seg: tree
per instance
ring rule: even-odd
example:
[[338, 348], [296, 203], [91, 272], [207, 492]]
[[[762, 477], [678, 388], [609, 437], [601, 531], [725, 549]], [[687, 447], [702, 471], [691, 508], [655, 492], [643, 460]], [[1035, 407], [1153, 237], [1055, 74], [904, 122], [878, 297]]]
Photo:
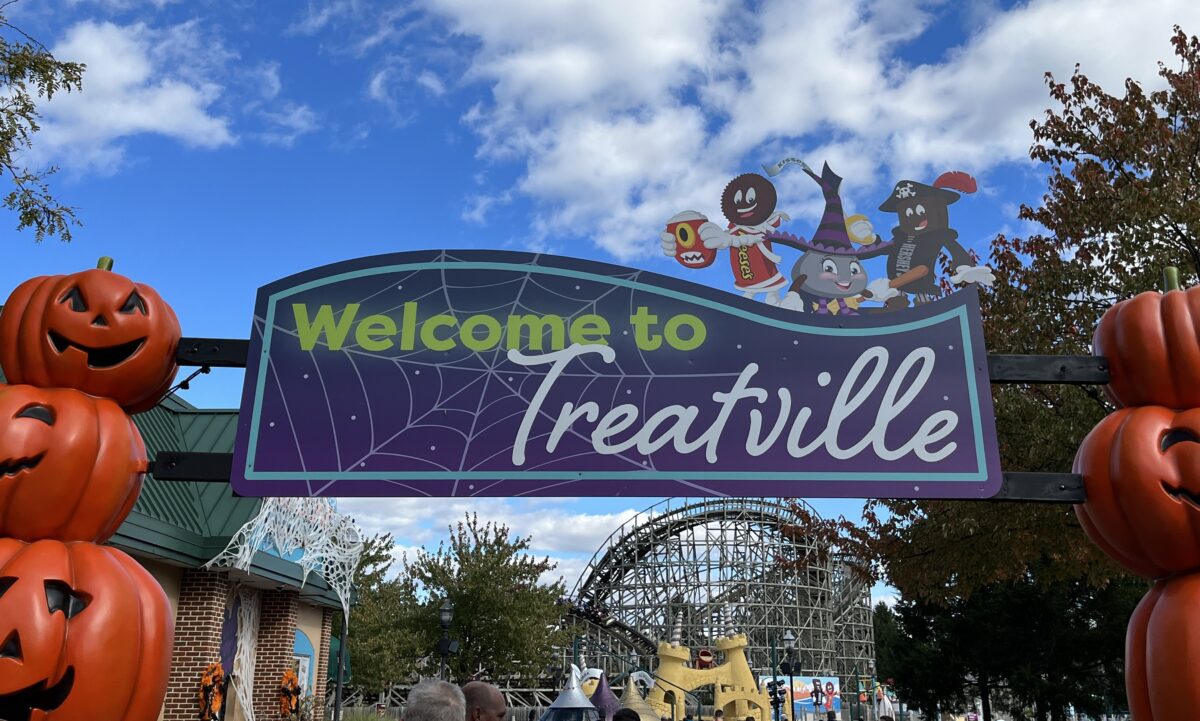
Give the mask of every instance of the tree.
[[49, 101], [57, 91], [81, 90], [82, 75], [85, 69], [83, 64], [59, 61], [41, 44], [7, 22], [4, 9], [16, 0], [10, 0], [0, 6], [0, 173], [7, 172], [15, 186], [2, 200], [6, 208], [18, 214], [18, 231], [33, 227], [36, 240], [40, 242], [46, 235], [58, 235], [63, 241], [71, 241], [71, 224], [78, 225], [74, 208], [61, 205], [50, 195], [46, 179], [58, 169], [53, 167], [38, 171], [23, 166], [19, 160], [20, 153], [32, 147], [32, 135], [40, 129], [35, 99], [44, 98]]
[[394, 686], [408, 679], [416, 672], [419, 659], [426, 655], [432, 632], [426, 627], [414, 583], [406, 577], [389, 577], [394, 560], [391, 552], [395, 545], [391, 534], [381, 534], [365, 540], [363, 556], [353, 578], [357, 601], [352, 610], [348, 649], [353, 662], [353, 682], [359, 688], [372, 693], [384, 694]]
[[[1021, 205], [1018, 217], [1045, 229], [1026, 238], [999, 236], [991, 243], [990, 258], [1000, 282], [982, 298], [988, 350], [995, 353], [1088, 354], [1096, 321], [1113, 302], [1156, 288], [1164, 266], [1180, 266], [1184, 283], [1195, 282], [1200, 256], [1200, 42], [1177, 27], [1171, 40], [1176, 57], [1175, 67], [1159, 64], [1164, 89], [1147, 92], [1137, 80], [1126, 80], [1121, 95], [1108, 94], [1077, 67], [1067, 84], [1045, 75], [1054, 108], [1031, 124], [1034, 142], [1029, 155], [1048, 169], [1047, 190], [1038, 206]], [[1026, 573], [1029, 558], [1046, 562], [1038, 577], [1048, 581], [1080, 578], [1099, 586], [1123, 573], [1085, 538], [1069, 505], [924, 501], [880, 501], [867, 506], [868, 532], [854, 539], [856, 552], [878, 560], [880, 569], [904, 596], [946, 600], [994, 583], [1019, 579]], [[1068, 471], [1081, 438], [1112, 408], [1097, 387], [1006, 385], [993, 387], [1002, 466], [1011, 471]]]
[[942, 603], [902, 599], [893, 610], [881, 605], [875, 609], [875, 627], [880, 676], [894, 679], [897, 691], [908, 703], [929, 715], [937, 708], [964, 708], [970, 699], [981, 698], [983, 721], [992, 721], [994, 704], [1022, 717], [1026, 708], [1034, 719], [1064, 721], [1068, 705], [1094, 717], [1124, 705], [1124, 624], [1111, 621], [1128, 617], [1148, 586], [1144, 580], [1124, 578], [1098, 589], [1080, 581], [1051, 581], [1039, 577], [1036, 570], [1044, 564], [1034, 563], [1024, 578], [979, 588], [971, 596]]
[[509, 527], [496, 523], [481, 524], [476, 515], [469, 515], [451, 531], [448, 544], [442, 543], [434, 553], [421, 549], [411, 562], [406, 562], [406, 571], [417, 583], [425, 597], [423, 623], [430, 629], [438, 629], [438, 607], [448, 597], [455, 607], [450, 636], [461, 643], [460, 653], [448, 659], [452, 677], [461, 681], [478, 678], [502, 679], [507, 677], [536, 678], [553, 659], [553, 649], [566, 643], [564, 631], [556, 630], [562, 609], [556, 604], [566, 591], [561, 580], [547, 586], [540, 581], [541, 576], [556, 567], [548, 558], [537, 559], [527, 554], [531, 538], [511, 537]]

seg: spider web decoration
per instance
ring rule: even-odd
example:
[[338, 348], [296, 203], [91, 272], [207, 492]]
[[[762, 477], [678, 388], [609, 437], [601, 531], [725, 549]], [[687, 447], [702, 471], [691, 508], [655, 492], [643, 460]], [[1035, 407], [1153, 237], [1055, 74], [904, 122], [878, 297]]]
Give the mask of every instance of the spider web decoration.
[[238, 590], [241, 602], [238, 611], [238, 624], [237, 628], [238, 646], [234, 661], [232, 683], [246, 721], [255, 721], [253, 706], [253, 684], [260, 611], [260, 594], [256, 590], [244, 587]]
[[[845, 496], [851, 490], [864, 495], [923, 497], [992, 495], [1000, 479], [995, 449], [978, 452], [977, 438], [994, 438], [985, 366], [972, 360], [983, 357], [982, 340], [967, 333], [979, 320], [973, 292], [888, 317], [828, 318], [771, 307], [721, 291], [635, 269], [560, 257], [491, 251], [421, 251], [350, 261], [301, 273], [259, 289], [248, 366], [231, 481], [240, 494], [261, 496], [778, 495], [787, 481], [787, 495]], [[935, 465], [909, 455], [885, 460], [869, 449], [848, 459], [821, 446], [820, 439], [850, 365], [884, 344], [890, 354], [882, 363], [893, 375], [917, 349], [937, 349], [937, 370], [920, 397], [896, 413], [888, 430], [890, 447], [897, 447], [935, 411], [953, 412], [960, 421], [944, 442], [955, 449]], [[802, 405], [812, 413], [795, 446], [813, 445], [801, 461], [787, 451], [788, 432], [777, 433], [765, 450], [749, 451], [747, 438], [763, 438], [778, 419], [800, 418]], [[765, 397], [723, 412], [713, 393], [728, 392], [751, 365]], [[841, 427], [848, 439], [864, 437], [884, 400], [886, 378]], [[626, 412], [631, 421], [610, 434], [610, 449], [596, 450], [589, 405], [603, 414]], [[579, 343], [588, 349], [565, 365], [551, 388], [545, 383], [551, 364], [544, 355]], [[632, 317], [644, 312], [653, 315], [658, 346], [640, 336]], [[590, 318], [608, 328], [576, 342], [570, 329]], [[692, 444], [710, 427], [718, 427], [710, 449], [670, 441], [676, 431]], [[672, 318], [697, 318], [706, 330], [678, 325], [675, 346], [666, 341]], [[872, 483], [886, 474], [920, 476], [922, 485]], [[623, 443], [644, 426], [659, 443]], [[668, 412], [695, 403], [689, 427]], [[785, 412], [775, 390], [788, 387], [794, 400]], [[530, 319], [511, 338], [511, 318]], [[707, 335], [697, 347], [685, 345], [702, 331]]]
[[348, 618], [352, 579], [363, 551], [363, 536], [351, 518], [337, 512], [331, 498], [290, 498], [272, 497], [264, 500], [258, 514], [239, 529], [222, 552], [207, 563], [206, 567], [228, 567], [250, 572], [255, 552], [273, 547], [284, 559], [299, 551], [301, 555], [293, 561], [303, 568], [302, 586], [309, 574], [315, 572], [336, 592], [342, 603], [344, 614]]

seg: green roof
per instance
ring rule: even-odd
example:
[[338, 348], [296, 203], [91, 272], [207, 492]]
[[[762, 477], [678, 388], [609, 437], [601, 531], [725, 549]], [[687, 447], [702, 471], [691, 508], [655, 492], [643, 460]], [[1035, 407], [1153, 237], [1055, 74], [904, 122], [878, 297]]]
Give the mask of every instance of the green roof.
[[[136, 555], [147, 556], [190, 567], [199, 567], [223, 551], [230, 539], [259, 509], [262, 499], [237, 497], [228, 483], [161, 481], [148, 474], [133, 510], [111, 540], [111, 544]], [[134, 416], [134, 420], [142, 434], [150, 457], [154, 458], [160, 451], [180, 451], [229, 453], [233, 451], [238, 411], [198, 409], [172, 393], [154, 409]], [[299, 565], [259, 551], [255, 556], [251, 573], [274, 583], [300, 587], [303, 573]], [[320, 605], [341, 607], [337, 596], [319, 576], [310, 575], [301, 594], [309, 600]], [[6, 382], [0, 371], [0, 383]]]

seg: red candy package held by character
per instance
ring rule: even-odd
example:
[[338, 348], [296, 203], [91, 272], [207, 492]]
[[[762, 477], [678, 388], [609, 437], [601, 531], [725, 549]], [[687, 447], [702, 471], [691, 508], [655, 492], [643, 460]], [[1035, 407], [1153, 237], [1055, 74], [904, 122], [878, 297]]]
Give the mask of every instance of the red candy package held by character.
[[718, 250], [704, 246], [700, 236], [700, 226], [710, 221], [703, 215], [694, 211], [686, 211], [673, 217], [666, 227], [666, 234], [674, 238], [674, 258], [682, 265], [689, 268], [704, 268], [710, 266], [715, 261]]

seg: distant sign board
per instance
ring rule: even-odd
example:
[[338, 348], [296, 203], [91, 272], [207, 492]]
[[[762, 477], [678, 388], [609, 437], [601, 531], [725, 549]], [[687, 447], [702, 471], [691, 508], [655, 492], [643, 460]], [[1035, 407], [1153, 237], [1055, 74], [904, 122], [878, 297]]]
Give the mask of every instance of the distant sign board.
[[269, 284], [258, 293], [233, 469], [234, 488], [243, 495], [642, 496], [692, 495], [979, 498], [994, 495], [1001, 481], [976, 293], [970, 289], [907, 311], [855, 317], [820, 315], [773, 307], [699, 285], [639, 270], [565, 257], [490, 251], [427, 251], [375, 256], [318, 268]]

